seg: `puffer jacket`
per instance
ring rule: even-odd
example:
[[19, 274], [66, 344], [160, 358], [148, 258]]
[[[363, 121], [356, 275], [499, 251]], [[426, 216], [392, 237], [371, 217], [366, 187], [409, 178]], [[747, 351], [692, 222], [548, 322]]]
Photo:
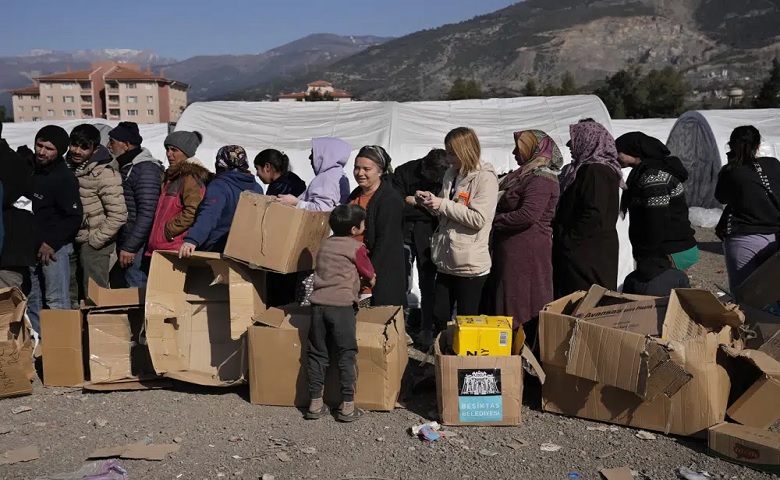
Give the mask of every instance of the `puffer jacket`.
[[496, 172], [490, 163], [480, 162], [479, 168], [458, 180], [459, 170], [452, 166], [445, 174], [442, 190], [443, 199], [438, 211], [439, 225], [431, 240], [432, 247], [431, 256], [439, 272], [462, 277], [476, 277], [488, 273], [492, 264], [489, 249], [490, 234], [498, 200], [498, 182]]
[[145, 148], [131, 150], [121, 155], [117, 159], [122, 177], [125, 201], [127, 208], [127, 222], [121, 230], [118, 243], [118, 251], [124, 251], [130, 253], [138, 253], [147, 242], [152, 228], [155, 213], [160, 193], [164, 168], [161, 162], [153, 157], [151, 153]]
[[127, 220], [127, 213], [121, 176], [118, 171], [117, 165], [106, 148], [101, 145], [95, 152], [89, 162], [81, 168], [73, 166], [73, 170], [79, 183], [79, 193], [83, 208], [83, 220], [76, 237], [76, 242], [80, 244], [88, 243], [92, 248], [99, 249], [104, 247], [114, 239], [121, 228]]
[[156, 211], [147, 249], [147, 256], [157, 250], [178, 250], [183, 242], [184, 237], [189, 229], [194, 223], [197, 210], [205, 194], [207, 182], [211, 179], [211, 174], [195, 156], [174, 166], [168, 167]]

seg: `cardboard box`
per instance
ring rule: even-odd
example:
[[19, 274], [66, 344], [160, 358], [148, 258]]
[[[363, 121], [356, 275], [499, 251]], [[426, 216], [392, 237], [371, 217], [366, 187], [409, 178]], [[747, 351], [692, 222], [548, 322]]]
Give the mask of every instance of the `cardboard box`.
[[[260, 325], [251, 326], [248, 331], [249, 353], [250, 400], [252, 404], [307, 407], [309, 400], [307, 366], [308, 331], [311, 323], [311, 308], [292, 306], [269, 309], [254, 318]], [[378, 411], [390, 411], [395, 409], [408, 359], [403, 312], [402, 307], [373, 307], [359, 309], [357, 316], [357, 331], [358, 351], [357, 362], [358, 376], [355, 401], [360, 408]], [[332, 405], [340, 404], [340, 390], [335, 362], [331, 362], [325, 385], [325, 401]]]
[[[664, 315], [661, 338], [644, 339], [643, 335], [591, 325], [571, 315], [586, 293], [578, 292], [551, 303], [540, 313], [540, 334], [542, 361], [547, 379], [542, 389], [544, 410], [557, 413], [680, 435], [692, 435], [724, 420], [730, 386], [729, 376], [717, 356], [720, 345], [730, 345], [734, 338], [733, 326], [742, 321], [740, 316], [720, 303], [711, 293], [700, 290], [685, 289], [673, 291]], [[661, 381], [652, 382], [654, 367]], [[639, 396], [643, 392], [661, 392], [665, 394]], [[645, 352], [649, 355], [647, 359], [640, 358]], [[674, 383], [685, 376], [687, 381]], [[672, 376], [666, 376], [663, 372], [673, 372]], [[597, 335], [604, 335], [602, 342]], [[658, 371], [658, 365], [666, 366]]]
[[224, 253], [228, 257], [246, 263], [252, 268], [258, 268], [283, 273], [313, 270], [317, 253], [321, 242], [328, 236], [330, 230], [328, 224], [329, 212], [313, 212], [283, 205], [277, 202], [275, 198], [257, 194], [252, 192], [243, 192], [240, 197]]
[[43, 384], [47, 386], [74, 386], [83, 384], [88, 376], [88, 371], [85, 367], [84, 336], [84, 313], [80, 310], [53, 310], [45, 309], [40, 312], [41, 332], [41, 338], [46, 340], [41, 343], [43, 362]]
[[727, 413], [730, 418], [743, 425], [763, 429], [767, 429], [780, 420], [780, 411], [777, 401], [780, 396], [780, 363], [763, 352], [749, 349], [741, 350], [725, 347], [722, 349], [732, 358], [743, 363], [742, 367], [749, 367], [736, 370], [736, 374], [732, 376], [732, 393], [735, 393], [735, 385], [742, 379], [752, 383], [744, 393], [736, 392], [741, 394], [735, 402], [728, 408]]
[[456, 321], [456, 326], [454, 334], [453, 349], [456, 355], [469, 356], [508, 356], [512, 354], [512, 317], [471, 316], [457, 316]]
[[32, 394], [32, 381], [35, 375], [30, 325], [24, 314], [28, 300], [17, 287], [0, 289], [0, 398], [4, 398]]
[[709, 429], [709, 449], [712, 454], [722, 459], [758, 470], [776, 474], [780, 474], [780, 434], [746, 426], [728, 423], [723, 423]]
[[780, 301], [780, 290], [777, 286], [780, 281], [780, 252], [775, 254], [769, 259], [759, 266], [737, 289], [737, 294], [739, 302], [760, 310], [767, 310], [777, 306]]
[[146, 292], [145, 310], [148, 347], [155, 370], [166, 377], [196, 384], [214, 386], [230, 386], [246, 382], [245, 340], [247, 328], [252, 325], [252, 316], [265, 310], [265, 274], [213, 253], [197, 252], [189, 259], [179, 259], [176, 252], [158, 252], [153, 254]]
[[[441, 423], [447, 425], [484, 426], [514, 426], [522, 423], [523, 376], [523, 358], [527, 360], [544, 384], [545, 375], [529, 348], [523, 348], [521, 355], [505, 356], [459, 356], [450, 354], [454, 333], [454, 326], [450, 325], [449, 329], [441, 333], [434, 344], [434, 353], [438, 408]], [[524, 340], [519, 335], [517, 341]]]

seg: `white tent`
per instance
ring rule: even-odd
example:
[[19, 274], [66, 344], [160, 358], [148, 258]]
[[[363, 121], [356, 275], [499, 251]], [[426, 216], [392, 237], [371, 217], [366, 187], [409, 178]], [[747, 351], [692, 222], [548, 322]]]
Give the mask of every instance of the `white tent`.
[[612, 126], [615, 139], [628, 132], [640, 131], [665, 143], [677, 119], [626, 119], [620, 120], [612, 119]]
[[[205, 137], [197, 155], [212, 170], [216, 152], [221, 146], [232, 144], [243, 145], [251, 159], [264, 148], [277, 148], [289, 156], [293, 170], [307, 182], [314, 177], [308, 160], [312, 137], [338, 137], [348, 142], [354, 151], [346, 168], [352, 187], [356, 186], [351, 174], [353, 160], [360, 146], [374, 144], [386, 147], [396, 166], [423, 156], [433, 148], [443, 148], [443, 139], [448, 131], [459, 126], [469, 126], [477, 132], [481, 142], [484, 160], [493, 164], [500, 173], [508, 172], [516, 166], [513, 156], [513, 132], [525, 129], [540, 129], [552, 135], [568, 163], [571, 155], [565, 145], [569, 138], [568, 126], [583, 118], [590, 117], [612, 129], [608, 111], [597, 96], [570, 96], [566, 97], [526, 97], [506, 99], [403, 103], [387, 102], [312, 103], [296, 102], [285, 103], [267, 102], [215, 102], [195, 103], [186, 108], [175, 130], [198, 131]], [[620, 281], [634, 269], [626, 222], [621, 221], [618, 226], [621, 244]]]
[[[22, 145], [26, 145], [32, 149], [35, 136], [39, 129], [47, 125], [57, 125], [63, 128], [69, 133], [75, 126], [85, 123], [93, 124], [102, 130], [101, 125], [106, 125], [113, 128], [120, 122], [114, 120], [94, 119], [81, 119], [79, 120], [68, 120], [3, 123], [2, 137], [8, 141], [10, 147], [15, 149]], [[139, 132], [143, 139], [143, 146], [149, 149], [153, 156], [167, 164], [165, 157], [165, 149], [163, 145], [164, 140], [168, 133], [168, 124], [163, 122], [158, 124], [139, 124]], [[104, 141], [107, 141], [107, 131], [101, 131]]]
[[717, 208], [721, 205], [713, 198], [719, 169], [727, 162], [728, 142], [730, 135], [734, 128], [745, 125], [753, 125], [760, 131], [763, 141], [759, 152], [761, 156], [780, 157], [780, 109], [757, 109], [753, 110], [718, 110], [685, 112], [676, 122], [668, 138], [667, 145], [674, 155], [679, 156], [691, 175], [685, 187], [690, 207]]

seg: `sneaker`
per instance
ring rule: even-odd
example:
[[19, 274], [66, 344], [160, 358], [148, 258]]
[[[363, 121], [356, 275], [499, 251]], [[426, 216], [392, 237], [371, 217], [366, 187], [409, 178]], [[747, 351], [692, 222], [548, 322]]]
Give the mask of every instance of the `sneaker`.
[[330, 414], [330, 408], [324, 403], [320, 409], [315, 411], [307, 410], [304, 418], [308, 420], [316, 420], [326, 416]]
[[348, 423], [353, 422], [364, 416], [366, 412], [362, 409], [355, 407], [353, 411], [349, 414], [344, 414], [340, 409], [337, 416], [337, 421]]

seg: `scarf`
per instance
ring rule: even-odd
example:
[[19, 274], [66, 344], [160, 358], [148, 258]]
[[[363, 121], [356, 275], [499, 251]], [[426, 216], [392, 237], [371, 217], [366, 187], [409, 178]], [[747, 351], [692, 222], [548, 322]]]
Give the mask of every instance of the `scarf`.
[[247, 155], [243, 147], [236, 145], [228, 145], [220, 148], [216, 156], [216, 161], [215, 168], [218, 173], [226, 171], [239, 170], [243, 172], [249, 172], [249, 164], [247, 159]]
[[614, 139], [607, 129], [599, 123], [594, 121], [586, 121], [570, 125], [571, 148], [573, 161], [564, 168], [561, 174], [561, 192], [563, 192], [574, 183], [578, 172], [582, 166], [593, 164], [600, 164], [609, 167], [620, 180], [620, 188], [625, 190], [626, 186], [622, 176], [622, 168], [619, 163]]
[[559, 171], [563, 162], [563, 157], [557, 145], [549, 135], [539, 129], [514, 132], [515, 148], [513, 152], [520, 165], [519, 169], [512, 172], [503, 178], [499, 185], [499, 191], [504, 192], [514, 186], [518, 181], [533, 175], [541, 176], [558, 181]]

